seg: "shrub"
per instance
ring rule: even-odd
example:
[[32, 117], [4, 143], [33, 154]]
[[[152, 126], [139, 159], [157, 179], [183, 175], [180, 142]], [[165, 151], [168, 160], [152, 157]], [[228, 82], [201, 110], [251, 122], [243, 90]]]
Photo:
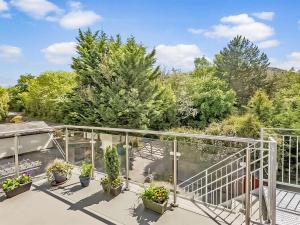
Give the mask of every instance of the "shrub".
[[49, 164], [47, 168], [46, 175], [49, 181], [50, 181], [54, 180], [53, 173], [56, 173], [60, 175], [61, 176], [66, 176], [71, 175], [71, 174], [73, 167], [72, 165], [60, 159], [56, 159], [51, 163]]
[[254, 138], [258, 138], [260, 129], [262, 126], [258, 119], [255, 115], [248, 113], [242, 116], [238, 115], [232, 116], [220, 123], [213, 123], [206, 129], [205, 133], [212, 135], [236, 136], [243, 137]]
[[9, 179], [11, 178], [6, 179], [2, 185], [2, 188], [4, 192], [8, 192], [13, 190], [18, 187], [24, 184], [31, 182], [31, 177], [28, 175], [24, 174], [18, 177], [19, 178]]
[[7, 90], [3, 88], [0, 87], [0, 121], [6, 120], [4, 119], [7, 117], [9, 105], [8, 106], [9, 100], [9, 95]]
[[116, 179], [111, 181], [111, 187], [116, 188], [120, 186], [122, 184], [123, 180], [121, 177], [120, 177], [116, 178]]
[[153, 185], [150, 186], [144, 189], [140, 196], [142, 199], [146, 199], [151, 200], [157, 203], [161, 204], [165, 202], [169, 197], [169, 190], [168, 190], [164, 187], [157, 187]]
[[106, 172], [110, 181], [112, 181], [118, 178], [120, 174], [120, 161], [118, 157], [117, 150], [114, 146], [113, 148], [109, 146], [109, 147], [106, 148], [105, 155], [105, 166]]
[[92, 164], [90, 163], [83, 162], [81, 168], [81, 175], [79, 176], [84, 177], [90, 177], [92, 172], [93, 168]]
[[10, 121], [12, 123], [22, 123], [23, 121], [23, 117], [20, 115], [16, 115], [18, 116], [14, 116]]

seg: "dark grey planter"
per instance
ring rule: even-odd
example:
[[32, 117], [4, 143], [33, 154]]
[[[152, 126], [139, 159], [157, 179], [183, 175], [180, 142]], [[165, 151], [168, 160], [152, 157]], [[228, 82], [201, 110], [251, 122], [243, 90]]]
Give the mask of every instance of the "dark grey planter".
[[120, 194], [122, 190], [123, 184], [119, 186], [120, 187], [115, 188], [111, 186], [110, 189], [110, 193], [112, 196], [116, 196]]
[[63, 176], [55, 172], [53, 172], [53, 176], [56, 183], [61, 183], [67, 180], [67, 176]]
[[11, 198], [17, 195], [27, 191], [30, 190], [32, 183], [33, 182], [31, 182], [21, 185], [18, 187], [10, 191], [4, 193], [6, 194], [7, 198]]
[[80, 182], [82, 187], [86, 187], [89, 186], [91, 178], [92, 177], [83, 177], [79, 176]]
[[143, 201], [144, 206], [149, 209], [160, 214], [162, 214], [166, 211], [167, 207], [168, 201], [166, 201], [163, 203], [162, 204], [154, 202], [154, 201], [147, 199], [142, 199]]

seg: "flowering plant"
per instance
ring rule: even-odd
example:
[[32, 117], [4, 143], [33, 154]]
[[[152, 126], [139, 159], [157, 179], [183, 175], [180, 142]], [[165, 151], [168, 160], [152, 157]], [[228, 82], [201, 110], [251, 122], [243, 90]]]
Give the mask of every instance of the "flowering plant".
[[142, 199], [146, 199], [151, 200], [154, 202], [161, 204], [165, 202], [169, 197], [169, 189], [168, 191], [165, 187], [159, 186], [161, 187], [157, 187], [153, 185], [150, 186], [144, 189], [140, 196]]

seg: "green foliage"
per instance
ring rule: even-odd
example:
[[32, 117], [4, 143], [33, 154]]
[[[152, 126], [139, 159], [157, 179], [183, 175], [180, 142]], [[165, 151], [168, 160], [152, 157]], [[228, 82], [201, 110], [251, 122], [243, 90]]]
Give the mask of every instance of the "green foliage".
[[258, 90], [250, 100], [248, 104], [248, 106], [250, 110], [250, 112], [257, 116], [260, 121], [264, 123], [268, 123], [271, 120], [272, 114], [273, 105], [271, 100], [270, 100], [268, 96], [264, 91], [260, 90]]
[[9, 105], [8, 107], [9, 99], [9, 95], [7, 89], [3, 88], [0, 87], [0, 121], [6, 120], [4, 119], [7, 117], [8, 111]]
[[48, 165], [46, 171], [46, 175], [48, 179], [48, 181], [50, 181], [54, 180], [53, 173], [56, 173], [60, 175], [60, 176], [64, 176], [66, 177], [71, 175], [73, 167], [71, 164], [60, 159], [56, 159]]
[[94, 166], [90, 163], [82, 162], [81, 169], [81, 175], [79, 176], [84, 177], [90, 177], [92, 173], [93, 167]]
[[8, 192], [13, 190], [18, 187], [24, 184], [31, 182], [31, 177], [29, 175], [23, 174], [25, 175], [22, 175], [17, 178], [10, 179], [10, 178], [7, 179], [3, 182], [2, 187], [2, 188], [4, 192]]
[[161, 204], [168, 200], [169, 196], [169, 190], [168, 190], [164, 187], [157, 187], [153, 185], [148, 186], [150, 187], [145, 188], [143, 192], [142, 192], [140, 196], [142, 199], [146, 199], [151, 200], [157, 203]]
[[161, 86], [158, 82], [160, 74], [159, 68], [154, 66], [155, 62], [155, 50], [148, 53], [143, 45], [137, 44], [134, 38], [129, 38], [126, 43], [122, 43], [120, 37], [112, 38], [108, 39], [105, 33], [93, 33], [89, 30], [86, 32], [79, 32], [78, 43], [77, 45], [78, 57], [74, 58], [72, 67], [78, 75], [78, 87], [75, 95], [69, 104], [69, 116], [68, 118], [70, 123], [78, 122], [82, 124], [93, 124], [103, 126], [137, 128], [144, 128], [153, 127], [161, 130], [165, 126], [169, 125], [169, 121], [173, 120], [174, 110], [171, 106], [175, 104], [174, 98], [168, 87]]
[[26, 75], [20, 75], [16, 85], [15, 86], [8, 89], [9, 91], [10, 99], [9, 106], [10, 110], [18, 112], [20, 112], [24, 110], [24, 103], [21, 98], [21, 94], [28, 91], [29, 82], [35, 78], [33, 75], [29, 74], [24, 74]]
[[114, 146], [113, 148], [109, 146], [109, 147], [106, 148], [105, 153], [105, 157], [104, 155], [105, 161], [105, 169], [107, 174], [110, 181], [113, 181], [119, 177], [120, 173], [120, 161], [118, 157], [117, 150]]
[[22, 123], [23, 121], [23, 117], [20, 115], [16, 115], [18, 116], [14, 116], [10, 121], [12, 123]]
[[273, 102], [274, 108], [273, 115], [273, 119], [271, 125], [275, 127], [296, 128], [300, 128], [300, 124], [299, 120], [300, 116], [300, 82], [298, 83], [291, 84], [289, 88], [285, 88], [278, 91], [275, 95]]
[[196, 109], [197, 114], [192, 119], [187, 118], [186, 124], [193, 127], [203, 128], [212, 122], [221, 120], [231, 113], [233, 111], [235, 102], [235, 93], [227, 87], [227, 85], [221, 80], [215, 77], [211, 76], [205, 76], [207, 77], [196, 78], [192, 78], [187, 85], [187, 94], [191, 99], [193, 108]]
[[220, 78], [225, 80], [235, 91], [237, 95], [238, 101], [240, 104], [245, 105], [253, 94], [259, 89], [264, 87], [266, 83], [267, 71], [269, 64], [268, 58], [266, 54], [260, 52], [258, 47], [245, 38], [240, 36], [238, 36], [229, 42], [229, 43], [220, 53], [216, 55], [214, 62], [216, 66], [216, 75]]
[[195, 68], [192, 74], [193, 74], [193, 76], [201, 77], [209, 75], [213, 75], [214, 74], [216, 69], [214, 65], [212, 64], [211, 64], [204, 56], [200, 58], [196, 58], [194, 61]]
[[240, 115], [232, 116], [226, 119], [220, 123], [213, 123], [207, 128], [205, 132], [208, 134], [213, 135], [236, 136], [241, 137], [258, 138], [259, 136], [260, 129], [262, 125], [256, 116], [252, 114], [248, 113], [244, 115]]
[[116, 188], [122, 185], [123, 181], [124, 180], [120, 177], [117, 178], [111, 181], [111, 186], [112, 188]]
[[20, 93], [20, 96], [24, 104], [26, 113], [31, 116], [47, 119], [59, 122], [63, 120], [64, 116], [63, 109], [66, 99], [66, 94], [70, 93], [76, 85], [75, 79], [76, 75], [74, 73], [58, 71], [56, 72], [49, 71], [43, 73], [34, 79], [30, 80], [28, 85], [27, 92]]

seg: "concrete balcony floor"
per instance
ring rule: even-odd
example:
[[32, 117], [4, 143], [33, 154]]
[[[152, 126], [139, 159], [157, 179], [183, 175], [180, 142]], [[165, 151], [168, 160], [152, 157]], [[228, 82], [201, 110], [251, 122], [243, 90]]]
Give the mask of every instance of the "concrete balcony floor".
[[35, 181], [31, 190], [27, 192], [10, 199], [6, 199], [3, 192], [1, 193], [0, 202], [0, 211], [1, 225], [66, 225], [81, 225], [124, 224], [129, 225], [140, 224], [147, 225], [154, 224], [158, 225], [162, 224], [179, 225], [188, 225], [201, 224], [205, 225], [228, 224], [224, 219], [232, 218], [233, 220], [242, 221], [236, 218], [238, 214], [233, 215], [218, 209], [213, 210], [203, 209], [201, 205], [196, 205], [187, 200], [179, 199], [179, 207], [173, 210], [168, 210], [162, 216], [149, 210], [145, 209], [137, 193], [142, 189], [138, 186], [131, 183], [131, 191], [125, 191], [118, 196], [113, 198], [103, 192], [98, 179], [92, 180], [90, 186], [85, 188], [81, 187], [78, 179], [78, 175], [73, 174], [72, 178], [67, 182], [61, 186], [55, 187], [51, 187], [45, 179]]

